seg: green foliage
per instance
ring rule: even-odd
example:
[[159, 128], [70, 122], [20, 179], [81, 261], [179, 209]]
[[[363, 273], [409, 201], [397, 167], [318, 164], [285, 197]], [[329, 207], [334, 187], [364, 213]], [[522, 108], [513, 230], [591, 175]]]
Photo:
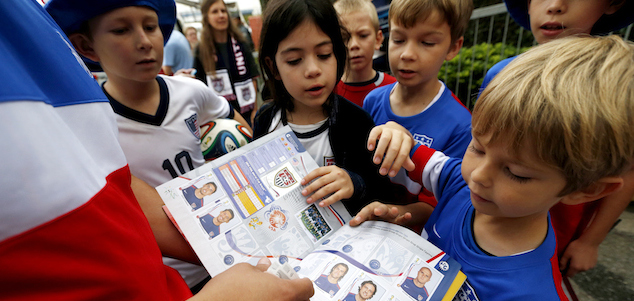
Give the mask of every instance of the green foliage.
[[494, 44], [481, 43], [471, 47], [463, 47], [458, 55], [450, 61], [445, 63], [441, 69], [438, 76], [459, 98], [464, 103], [471, 109], [476, 99], [478, 91], [483, 81], [484, 76], [489, 69], [498, 62], [506, 58], [511, 57], [528, 50], [530, 46], [520, 48], [518, 53], [515, 45], [498, 43]]

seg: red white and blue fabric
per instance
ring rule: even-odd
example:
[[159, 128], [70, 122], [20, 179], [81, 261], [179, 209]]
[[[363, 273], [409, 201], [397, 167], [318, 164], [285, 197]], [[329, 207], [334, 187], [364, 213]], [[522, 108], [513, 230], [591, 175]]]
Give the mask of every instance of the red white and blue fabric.
[[112, 110], [107, 99], [70, 45], [64, 34], [38, 3], [32, 0], [0, 1], [0, 17], [5, 25], [0, 36], [0, 154], [2, 158], [0, 168], [4, 174], [0, 183], [0, 222], [0, 300], [184, 300], [192, 294], [176, 271], [163, 265], [160, 252], [150, 228], [130, 188], [130, 173], [124, 155], [117, 141], [117, 128]]

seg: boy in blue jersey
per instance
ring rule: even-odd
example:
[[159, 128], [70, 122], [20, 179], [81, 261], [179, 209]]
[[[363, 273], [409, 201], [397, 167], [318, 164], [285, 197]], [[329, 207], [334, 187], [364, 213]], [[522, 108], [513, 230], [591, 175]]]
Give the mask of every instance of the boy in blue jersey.
[[[430, 212], [420, 203], [398, 206], [375, 203], [366, 206], [350, 223], [356, 225], [365, 220], [378, 218], [402, 224], [426, 222], [423, 236], [453, 257], [461, 264], [467, 279], [458, 295], [467, 300], [567, 300], [557, 259], [555, 235], [550, 220], [549, 209], [558, 203], [579, 204], [596, 200], [617, 191], [623, 184], [623, 176], [634, 160], [634, 45], [614, 36], [607, 37], [572, 37], [546, 43], [521, 55], [504, 69], [483, 92], [473, 111], [473, 139], [463, 159], [452, 158], [419, 144], [412, 153], [415, 169], [408, 160], [409, 177], [429, 189], [438, 197], [438, 205]], [[373, 141], [381, 134], [376, 156], [381, 157], [394, 134], [409, 135], [395, 122], [374, 129], [368, 140]], [[385, 162], [384, 167], [388, 169], [391, 162]], [[400, 148], [400, 155], [408, 150]]]
[[[634, 0], [584, 0], [580, 1], [564, 0], [504, 0], [509, 13], [518, 24], [531, 32], [540, 45], [556, 39], [574, 35], [605, 35], [624, 27], [634, 22]], [[597, 264], [598, 248], [618, 218], [628, 205], [634, 194], [634, 167], [625, 175], [624, 188], [604, 199], [572, 206], [559, 203], [550, 210], [558, 244], [558, 256], [560, 260], [560, 268], [565, 275], [570, 277], [579, 272], [593, 268]], [[516, 57], [511, 57], [497, 63], [487, 72], [480, 90], [482, 91], [497, 74]]]
[[[444, 61], [450, 60], [457, 55], [463, 43], [463, 38], [473, 7], [472, 0], [393, 0], [390, 5], [388, 20], [390, 28], [388, 51], [388, 57], [391, 71], [397, 82], [374, 90], [367, 95], [363, 105], [364, 109], [369, 112], [378, 126], [392, 120], [410, 130], [416, 141], [424, 145], [440, 150], [453, 157], [462, 157], [471, 138], [470, 113], [437, 76]], [[394, 198], [406, 202], [411, 202], [420, 199], [434, 205], [435, 200], [428, 191], [422, 191], [420, 185], [409, 180], [404, 172], [389, 175], [394, 183], [400, 184], [400, 190]], [[388, 171], [382, 170], [381, 174], [385, 175]]]

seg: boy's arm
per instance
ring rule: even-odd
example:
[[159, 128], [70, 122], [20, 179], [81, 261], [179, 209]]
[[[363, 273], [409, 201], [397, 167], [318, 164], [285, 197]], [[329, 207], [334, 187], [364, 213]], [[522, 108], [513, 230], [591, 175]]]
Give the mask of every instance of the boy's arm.
[[243, 116], [236, 111], [236, 110], [232, 108], [233, 112], [233, 117], [231, 118], [237, 121], [242, 125], [247, 128], [252, 135], [253, 135], [253, 131]]
[[164, 204], [158, 192], [152, 187], [143, 181], [132, 175], [131, 187], [137, 200], [149, 223], [158, 245], [163, 255], [170, 257], [176, 258], [200, 265], [200, 261], [191, 248], [189, 244], [180, 233], [165, 213], [162, 208]]
[[413, 170], [415, 166], [410, 157], [410, 153], [414, 145], [414, 141], [410, 132], [399, 124], [390, 120], [385, 124], [374, 127], [370, 132], [367, 143], [367, 149], [370, 151], [375, 151], [373, 159], [374, 164], [380, 165], [379, 174], [384, 175], [388, 174], [394, 177], [402, 167], [409, 171]]
[[356, 226], [368, 220], [381, 220], [408, 227], [424, 225], [433, 211], [433, 206], [423, 202], [418, 202], [405, 205], [397, 205], [385, 204], [378, 202], [373, 202], [362, 209], [350, 222], [350, 226]]
[[601, 200], [594, 218], [579, 238], [570, 242], [566, 248], [560, 262], [560, 269], [566, 272], [567, 277], [571, 277], [577, 273], [591, 269], [596, 265], [598, 256], [598, 247], [606, 237], [616, 221], [629, 204], [634, 196], [634, 167], [623, 176], [623, 186], [619, 191], [607, 196]]

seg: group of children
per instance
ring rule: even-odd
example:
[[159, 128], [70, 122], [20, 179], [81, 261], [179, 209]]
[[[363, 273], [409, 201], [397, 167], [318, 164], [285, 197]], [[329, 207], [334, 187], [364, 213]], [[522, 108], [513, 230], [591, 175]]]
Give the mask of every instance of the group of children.
[[[607, 33], [634, 22], [632, 0], [559, 0], [507, 1], [510, 13], [520, 24], [531, 29], [541, 45], [493, 69], [499, 75], [489, 75], [472, 115], [437, 76], [443, 62], [458, 55], [473, 7], [471, 0], [393, 0], [390, 5], [388, 55], [392, 76], [372, 69], [372, 56], [383, 40], [375, 9], [369, 0], [339, 0], [334, 5], [322, 0], [270, 0], [264, 12], [259, 54], [260, 65], [266, 74], [273, 100], [260, 107], [253, 124], [254, 139], [288, 124], [320, 167], [301, 179], [307, 201], [324, 207], [341, 200], [354, 217], [352, 226], [369, 219], [382, 219], [414, 227], [424, 225], [423, 235], [461, 263], [468, 279], [460, 294], [476, 296], [477, 300], [567, 300], [558, 264], [565, 251], [556, 252], [557, 245], [574, 245], [573, 236], [562, 244], [552, 226], [566, 220], [567, 213], [548, 215], [552, 206], [587, 204], [603, 199], [595, 219], [583, 225], [605, 225], [623, 210], [632, 195], [634, 148], [634, 46], [616, 37], [566, 37], [571, 35]], [[82, 57], [99, 63], [109, 78], [102, 87], [116, 115], [120, 142], [133, 175], [132, 188], [157, 238], [178, 234], [162, 211], [160, 198], [152, 188], [203, 164], [198, 124], [222, 117], [234, 118], [250, 129], [243, 117], [202, 83], [190, 78], [159, 75], [163, 49], [175, 22], [174, 0], [114, 0], [92, 3], [76, 0], [51, 0], [44, 6]], [[175, 263], [194, 294], [210, 279], [201, 268]]]

